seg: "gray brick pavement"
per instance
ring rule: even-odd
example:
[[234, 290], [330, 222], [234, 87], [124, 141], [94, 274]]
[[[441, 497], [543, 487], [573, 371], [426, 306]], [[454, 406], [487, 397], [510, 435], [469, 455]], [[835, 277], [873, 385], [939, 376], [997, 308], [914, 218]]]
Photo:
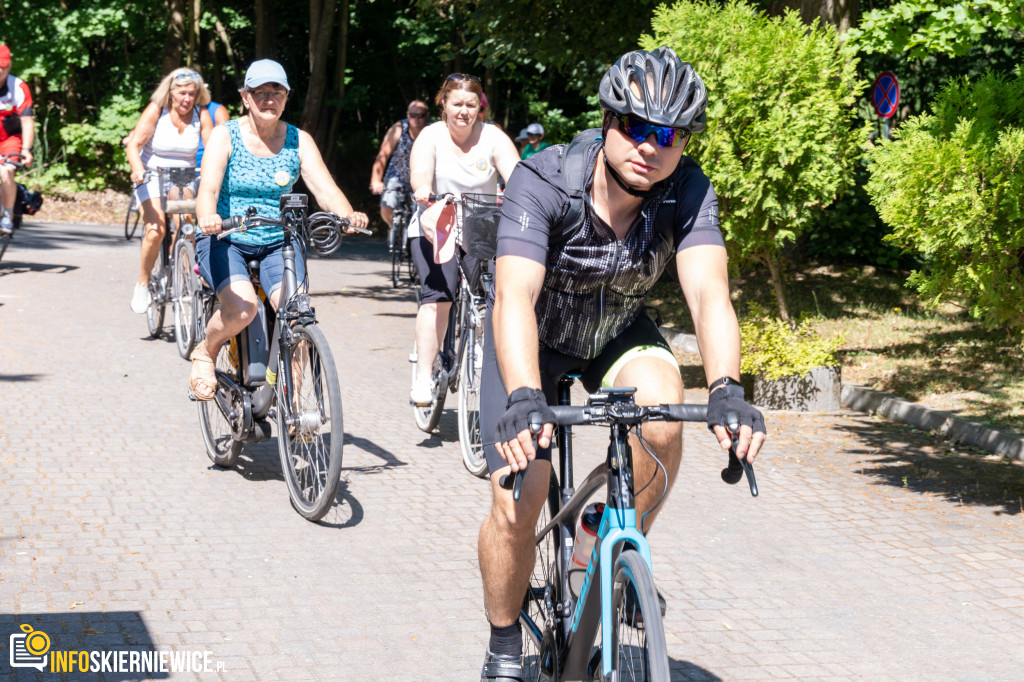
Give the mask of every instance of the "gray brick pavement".
[[[184, 397], [188, 368], [167, 339], [147, 340], [144, 320], [127, 309], [139, 248], [120, 239], [120, 228], [28, 224], [0, 263], [0, 675], [8, 676], [8, 637], [25, 621], [50, 634], [55, 649], [118, 647], [207, 651], [227, 668], [220, 674], [180, 674], [173, 679], [276, 680], [475, 680], [487, 636], [476, 563], [476, 534], [490, 495], [485, 485], [464, 472], [456, 449], [454, 411], [445, 415], [439, 437], [417, 431], [406, 402], [413, 304], [410, 292], [390, 289], [382, 246], [348, 238], [339, 259], [310, 262], [315, 304], [342, 371], [347, 438], [340, 501], [321, 525], [308, 524], [290, 509], [273, 441], [246, 448], [236, 471], [216, 471], [204, 454], [194, 406]], [[760, 498], [718, 480], [722, 459], [702, 428], [689, 427], [681, 477], [652, 536], [656, 580], [668, 600], [666, 627], [676, 680], [814, 679], [881, 679], [1018, 680], [1024, 659], [1024, 547], [1020, 503], [987, 481], [1006, 465], [964, 460], [980, 479], [978, 490], [945, 481], [942, 447], [929, 437], [857, 414], [803, 415], [769, 414], [772, 438], [759, 463]], [[580, 469], [596, 463], [602, 434], [584, 436]], [[36, 671], [20, 669], [16, 678], [32, 679]]]

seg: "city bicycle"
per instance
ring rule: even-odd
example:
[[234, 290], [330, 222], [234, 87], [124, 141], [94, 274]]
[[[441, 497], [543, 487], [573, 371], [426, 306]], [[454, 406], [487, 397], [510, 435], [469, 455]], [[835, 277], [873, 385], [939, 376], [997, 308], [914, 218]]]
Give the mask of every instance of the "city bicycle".
[[[175, 339], [179, 354], [184, 358], [188, 358], [195, 344], [194, 327], [185, 321], [192, 318], [188, 310], [181, 309], [180, 296], [197, 288], [192, 280], [195, 276], [188, 262], [194, 263], [194, 220], [183, 220], [184, 215], [194, 216], [195, 206], [195, 189], [198, 177], [198, 169], [188, 167], [184, 168], [159, 168], [158, 172], [161, 209], [166, 217], [165, 231], [148, 282], [150, 301], [146, 311], [147, 326], [151, 337], [157, 338], [162, 334], [167, 305], [171, 305], [173, 310]], [[149, 180], [151, 173], [147, 172], [144, 182]], [[185, 303], [191, 305], [191, 299]]]
[[[306, 215], [307, 197], [303, 194], [282, 195], [280, 219], [260, 218], [251, 208], [247, 215], [226, 220], [217, 238], [262, 225], [282, 228], [284, 268], [279, 308], [275, 313], [259, 283], [259, 263], [249, 263], [250, 276], [260, 300], [255, 317], [248, 327], [216, 349], [210, 349], [216, 365], [217, 386], [214, 398], [198, 402], [199, 419], [207, 454], [217, 466], [233, 467], [245, 444], [263, 442], [271, 437], [271, 422], [276, 424], [279, 456], [292, 505], [300, 515], [314, 522], [322, 518], [334, 503], [339, 483], [344, 438], [341, 390], [335, 362], [324, 333], [319, 329], [306, 282], [298, 282], [295, 268], [296, 248], [304, 248], [304, 238], [321, 257], [332, 254], [341, 246], [341, 228], [350, 222], [329, 212]], [[206, 322], [218, 307], [216, 295], [205, 285], [198, 299], [204, 312], [198, 334], [204, 337]]]
[[[415, 420], [420, 429], [429, 433], [437, 426], [449, 391], [458, 394], [458, 427], [460, 447], [464, 465], [469, 472], [479, 477], [486, 477], [487, 467], [480, 434], [479, 416], [486, 292], [491, 285], [493, 277], [488, 264], [495, 255], [497, 226], [500, 215], [501, 200], [500, 196], [468, 193], [457, 199], [450, 195], [436, 196], [432, 200], [444, 200], [456, 205], [461, 217], [461, 249], [456, 249], [458, 264], [458, 282], [455, 299], [450, 307], [447, 329], [439, 354], [434, 360], [432, 369], [433, 399], [429, 405], [414, 405]], [[417, 375], [418, 356], [415, 345], [410, 359], [413, 381]], [[469, 258], [462, 257], [463, 249]]]
[[[13, 230], [19, 229], [22, 225], [23, 215], [34, 215], [42, 206], [42, 196], [37, 192], [29, 192], [24, 185], [16, 182], [17, 190], [15, 202], [12, 212]], [[21, 154], [12, 154], [5, 156], [0, 156], [0, 164], [8, 164], [13, 166], [17, 169], [21, 169], [25, 166], [19, 161], [15, 161], [14, 157], [21, 158]], [[0, 261], [5, 253], [13, 236], [13, 232], [9, 234], [0, 234]]]
[[[592, 680], [612, 681], [631, 680], [669, 681], [670, 675], [662, 609], [652, 575], [650, 545], [637, 527], [636, 494], [654, 481], [635, 481], [629, 435], [632, 431], [663, 472], [663, 466], [642, 436], [642, 424], [651, 421], [706, 421], [706, 405], [692, 404], [641, 406], [634, 403], [635, 388], [606, 388], [590, 396], [586, 406], [569, 406], [570, 387], [578, 376], [565, 376], [558, 383], [558, 406], [553, 406], [559, 462], [557, 474], [553, 462], [547, 500], [536, 525], [537, 560], [519, 617], [524, 631], [524, 679], [529, 681]], [[573, 482], [571, 425], [600, 424], [611, 429], [606, 461], [594, 468], [578, 487]], [[577, 527], [586, 507], [604, 487], [606, 493], [594, 544], [585, 569], [574, 568], [573, 553]], [[722, 479], [735, 484], [746, 474], [752, 495], [758, 495], [752, 466], [735, 455], [735, 438]], [[498, 482], [518, 499], [523, 473], [503, 476]], [[531, 431], [540, 432], [539, 414], [531, 415]], [[736, 416], [727, 416], [731, 433], [739, 432]]]
[[409, 247], [408, 226], [416, 210], [411, 191], [402, 188], [400, 192], [398, 205], [393, 211], [392, 225], [389, 230], [388, 245], [392, 263], [391, 276], [392, 285], [396, 288], [403, 283], [403, 273], [405, 283], [411, 283], [415, 281], [415, 274]]

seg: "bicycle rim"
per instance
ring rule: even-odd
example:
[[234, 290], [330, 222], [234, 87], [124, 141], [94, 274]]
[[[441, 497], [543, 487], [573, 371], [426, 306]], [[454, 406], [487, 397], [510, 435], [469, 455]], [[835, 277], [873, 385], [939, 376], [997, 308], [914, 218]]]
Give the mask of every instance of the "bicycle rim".
[[164, 292], [166, 285], [165, 279], [167, 274], [165, 270], [166, 258], [162, 247], [159, 251], [150, 276], [148, 286], [150, 294], [150, 302], [146, 312], [148, 330], [152, 338], [158, 338], [163, 327], [165, 313]]
[[[553, 682], [558, 679], [559, 654], [556, 635], [549, 625], [554, 622], [555, 615], [549, 611], [548, 605], [559, 602], [557, 583], [557, 558], [558, 546], [555, 540], [559, 529], [555, 528], [544, 535], [537, 543], [537, 557], [520, 616], [523, 632], [523, 645], [524, 681], [529, 682]], [[539, 530], [547, 525], [558, 507], [558, 495], [556, 478], [552, 470], [549, 485], [548, 501], [543, 505], [536, 527]]]
[[[304, 517], [312, 521], [320, 520], [334, 503], [340, 479], [343, 441], [342, 404], [338, 374], [327, 342], [320, 329], [314, 325], [298, 325], [293, 329], [294, 345], [287, 359], [283, 353], [278, 373], [277, 398], [278, 441], [282, 467], [293, 506]], [[290, 362], [292, 379], [289, 386], [283, 369], [285, 362]]]
[[[243, 443], [234, 439], [232, 435], [232, 426], [215, 401], [198, 401], [199, 421], [208, 457], [218, 466], [228, 468], [233, 466], [242, 450]], [[238, 356], [232, 340], [224, 343], [218, 351], [215, 364], [217, 371], [225, 374], [234, 382], [239, 383]], [[232, 404], [231, 396], [218, 387], [218, 393]], [[243, 406], [231, 404], [232, 409], [240, 411]]]
[[618, 557], [615, 567], [612, 600], [613, 605], [612, 662], [618, 680], [629, 681], [669, 682], [670, 676], [663, 621], [659, 608], [654, 582], [647, 564], [636, 550], [625, 550]]
[[488, 469], [480, 431], [480, 387], [482, 368], [482, 341], [473, 330], [469, 330], [465, 353], [460, 370], [461, 376], [458, 389], [458, 421], [460, 446], [464, 465], [469, 472], [478, 477], [486, 477]]
[[181, 238], [176, 247], [176, 255], [174, 268], [173, 307], [175, 338], [179, 354], [183, 358], [188, 359], [196, 344], [195, 329], [195, 307], [198, 284], [194, 270], [195, 258], [192, 243], [187, 239]]

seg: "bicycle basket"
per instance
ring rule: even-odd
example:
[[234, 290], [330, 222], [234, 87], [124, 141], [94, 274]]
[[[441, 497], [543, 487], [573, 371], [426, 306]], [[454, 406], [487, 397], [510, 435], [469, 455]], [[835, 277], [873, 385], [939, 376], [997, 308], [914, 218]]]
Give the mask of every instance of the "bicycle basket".
[[463, 205], [462, 247], [471, 256], [484, 260], [488, 260], [494, 257], [496, 250], [497, 229], [501, 214], [502, 197], [488, 194], [473, 194], [467, 193], [462, 195]]

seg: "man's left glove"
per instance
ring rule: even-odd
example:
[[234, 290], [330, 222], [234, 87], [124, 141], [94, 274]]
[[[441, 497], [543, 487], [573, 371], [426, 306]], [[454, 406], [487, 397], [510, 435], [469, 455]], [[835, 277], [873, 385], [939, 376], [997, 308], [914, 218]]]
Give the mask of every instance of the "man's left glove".
[[508, 442], [517, 439], [519, 433], [525, 430], [529, 430], [529, 415], [535, 412], [540, 414], [540, 424], [554, 423], [554, 414], [548, 405], [543, 392], [539, 389], [525, 387], [514, 390], [509, 396], [506, 411], [499, 420], [496, 430], [498, 442]]

